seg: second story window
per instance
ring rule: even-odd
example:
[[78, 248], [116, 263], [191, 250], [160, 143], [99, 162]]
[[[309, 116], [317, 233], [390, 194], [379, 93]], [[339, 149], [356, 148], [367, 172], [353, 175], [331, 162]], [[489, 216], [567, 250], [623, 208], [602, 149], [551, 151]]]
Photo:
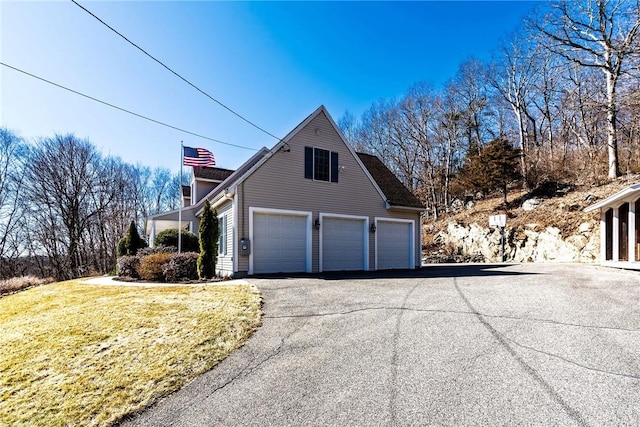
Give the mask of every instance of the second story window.
[[338, 182], [338, 153], [319, 148], [305, 147], [305, 178], [310, 179], [328, 182]]
[[314, 151], [314, 179], [328, 182], [330, 179], [330, 152], [327, 150], [315, 148]]

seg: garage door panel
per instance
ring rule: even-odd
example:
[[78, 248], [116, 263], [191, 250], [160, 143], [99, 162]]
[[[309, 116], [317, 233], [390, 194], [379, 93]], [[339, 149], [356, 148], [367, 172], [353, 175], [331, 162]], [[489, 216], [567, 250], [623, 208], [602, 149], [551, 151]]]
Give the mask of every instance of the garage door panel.
[[377, 269], [401, 269], [412, 268], [413, 253], [412, 240], [412, 228], [411, 223], [404, 222], [378, 221], [376, 236], [377, 242]]
[[254, 212], [253, 217], [253, 273], [305, 272], [307, 268], [307, 217], [299, 215]]
[[322, 254], [323, 258], [322, 265], [323, 271], [361, 270], [365, 269], [365, 219], [360, 219], [336, 217], [324, 217], [322, 224], [323, 241], [322, 246]]

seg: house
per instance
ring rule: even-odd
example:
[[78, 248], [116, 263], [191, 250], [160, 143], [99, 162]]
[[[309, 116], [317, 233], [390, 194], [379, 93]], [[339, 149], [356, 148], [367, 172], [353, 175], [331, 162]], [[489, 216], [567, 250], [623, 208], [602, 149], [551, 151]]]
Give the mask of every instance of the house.
[[[315, 272], [357, 270], [410, 269], [421, 266], [420, 216], [425, 207], [376, 156], [355, 152], [347, 143], [325, 107], [321, 106], [271, 149], [263, 148], [235, 171], [212, 168], [194, 168], [191, 185], [183, 190], [182, 225], [196, 233], [205, 199], [217, 210], [221, 233], [217, 268], [219, 274], [233, 276], [287, 272]], [[146, 230], [150, 240], [162, 229], [177, 227], [178, 210], [148, 217]]]
[[600, 261], [602, 265], [626, 268], [640, 269], [640, 183], [630, 186], [607, 198], [586, 208], [585, 212], [600, 210]]

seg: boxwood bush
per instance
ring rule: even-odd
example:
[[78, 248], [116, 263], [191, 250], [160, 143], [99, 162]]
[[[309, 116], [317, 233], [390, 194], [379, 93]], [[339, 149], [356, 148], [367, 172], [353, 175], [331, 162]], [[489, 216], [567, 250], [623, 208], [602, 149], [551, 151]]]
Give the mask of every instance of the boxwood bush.
[[[178, 229], [167, 229], [157, 234], [154, 240], [154, 246], [162, 245], [167, 246], [172, 246], [177, 248], [178, 244]], [[198, 237], [194, 234], [188, 231], [182, 230], [181, 236], [181, 252], [199, 252], [199, 244]]]

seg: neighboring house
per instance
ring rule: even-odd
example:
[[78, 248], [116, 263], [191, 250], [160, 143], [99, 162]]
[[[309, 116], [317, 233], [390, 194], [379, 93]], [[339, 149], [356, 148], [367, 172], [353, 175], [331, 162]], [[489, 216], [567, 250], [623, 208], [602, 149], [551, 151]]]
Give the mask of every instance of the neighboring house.
[[[263, 148], [234, 172], [215, 168], [194, 168], [191, 185], [183, 191], [184, 207], [182, 211], [183, 226], [196, 233], [205, 198], [217, 210], [221, 233], [217, 268], [220, 275], [238, 276], [266, 273], [359, 270], [410, 269], [421, 266], [421, 216], [424, 206], [376, 156], [354, 152], [346, 142], [325, 107], [321, 106], [270, 150]], [[151, 240], [162, 229], [178, 227], [178, 210], [148, 217], [146, 231]]]
[[600, 202], [594, 204], [586, 208], [585, 213], [600, 209], [600, 260], [602, 265], [617, 267], [640, 269], [640, 183], [632, 185]]

